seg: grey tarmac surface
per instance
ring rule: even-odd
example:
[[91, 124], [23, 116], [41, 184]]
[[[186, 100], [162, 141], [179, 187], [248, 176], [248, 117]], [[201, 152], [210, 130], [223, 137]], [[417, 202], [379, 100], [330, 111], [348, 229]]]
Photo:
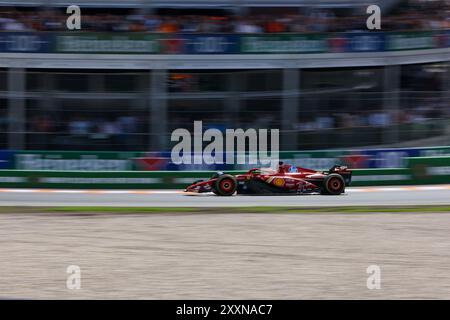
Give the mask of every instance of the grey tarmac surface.
[[72, 193], [68, 191], [63, 193], [53, 192], [29, 192], [25, 191], [21, 192], [0, 192], [0, 206], [115, 206], [122, 207], [126, 206], [149, 207], [236, 207], [245, 206], [249, 207], [258, 206], [351, 206], [374, 205], [443, 205], [450, 204], [450, 186], [425, 186], [420, 190], [416, 190], [412, 187], [394, 187], [372, 188], [348, 188], [347, 193], [339, 196], [306, 195], [294, 196], [247, 196], [219, 197], [212, 194], [188, 195], [175, 191], [163, 190], [157, 191], [153, 194], [135, 194], [117, 190], [107, 194], [97, 192], [89, 193]]
[[[40, 299], [45, 298], [70, 299], [88, 298], [105, 299], [119, 298], [128, 299], [317, 299], [346, 298], [350, 299], [423, 298], [450, 298], [450, 213], [411, 214], [407, 213], [333, 214], [227, 214], [222, 214], [183, 214], [179, 213], [127, 215], [51, 214], [0, 214], [0, 296], [8, 298]], [[66, 288], [67, 275], [66, 270], [69, 265], [78, 265], [81, 269], [81, 290], [70, 290]], [[366, 285], [368, 276], [366, 272], [369, 265], [378, 265], [381, 269], [381, 290], [369, 290]]]
[[[450, 204], [450, 191], [448, 187], [437, 186], [421, 188], [350, 188], [347, 194], [338, 197], [313, 195], [306, 196], [260, 197], [238, 196], [226, 198], [210, 196], [189, 196], [167, 191], [151, 194], [136, 194], [119, 191], [115, 193], [59, 193], [54, 191], [0, 190], [0, 205], [19, 206], [35, 205], [42, 206], [177, 206], [224, 207], [222, 213], [208, 214], [167, 213], [128, 214], [26, 213], [11, 214], [7, 212], [0, 213], [0, 297], [34, 299], [50, 298], [67, 299], [91, 298], [100, 299], [304, 299], [328, 299], [337, 298], [360, 299], [407, 299], [427, 298], [450, 299], [450, 213], [375, 213], [359, 214], [327, 213], [297, 214], [267, 213], [261, 214], [239, 213], [227, 214], [226, 206], [304, 206], [399, 205]], [[69, 265], [78, 265], [81, 269], [81, 290], [70, 290], [66, 288], [67, 275], [66, 270]], [[381, 290], [369, 290], [366, 285], [368, 276], [366, 270], [371, 264], [381, 267]]]

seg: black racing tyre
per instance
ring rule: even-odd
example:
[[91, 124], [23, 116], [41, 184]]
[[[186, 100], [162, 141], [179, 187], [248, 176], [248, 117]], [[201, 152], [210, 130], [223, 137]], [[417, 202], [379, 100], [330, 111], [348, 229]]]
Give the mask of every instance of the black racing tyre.
[[324, 180], [322, 188], [322, 194], [333, 195], [338, 195], [344, 192], [345, 190], [345, 182], [342, 176], [338, 174], [329, 174]]
[[214, 185], [214, 187], [213, 192], [218, 195], [223, 196], [230, 196], [234, 194], [237, 188], [237, 183], [236, 178], [231, 175], [225, 174], [220, 176], [219, 176]]

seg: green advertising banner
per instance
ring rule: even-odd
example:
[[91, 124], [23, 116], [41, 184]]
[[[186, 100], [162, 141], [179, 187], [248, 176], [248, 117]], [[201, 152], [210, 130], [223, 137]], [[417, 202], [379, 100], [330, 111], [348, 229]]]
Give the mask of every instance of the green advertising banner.
[[409, 158], [409, 165], [413, 178], [417, 183], [422, 184], [446, 184], [450, 183], [450, 157], [446, 156], [441, 157], [437, 156], [437, 157], [422, 158], [418, 157], [413, 158]]
[[136, 169], [134, 159], [141, 157], [142, 153], [138, 152], [100, 152], [88, 151], [84, 152], [78, 151], [17, 151], [14, 155], [14, 169], [23, 170], [50, 170], [61, 171], [65, 170], [70, 171], [127, 171]]
[[401, 33], [387, 33], [386, 36], [385, 51], [411, 50], [432, 49], [440, 46], [437, 39], [432, 32], [405, 32]]
[[313, 35], [297, 34], [283, 34], [279, 35], [262, 35], [240, 36], [240, 52], [243, 53], [323, 53], [328, 52], [328, 41], [326, 35], [318, 34]]
[[55, 51], [59, 53], [105, 53], [142, 54], [159, 53], [160, 51], [159, 39], [163, 36], [159, 35], [136, 33], [78, 33], [62, 34], [56, 34]]
[[354, 170], [353, 173], [351, 186], [372, 186], [395, 185], [405, 185], [412, 184], [411, 178], [411, 174], [409, 169], [361, 169], [359, 170]]

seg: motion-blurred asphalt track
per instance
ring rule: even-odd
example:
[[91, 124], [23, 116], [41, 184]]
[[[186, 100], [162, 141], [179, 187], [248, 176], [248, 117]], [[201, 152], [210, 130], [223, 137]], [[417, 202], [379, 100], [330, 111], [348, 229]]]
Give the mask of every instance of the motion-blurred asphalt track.
[[[351, 299], [410, 298], [450, 298], [450, 213], [316, 213], [309, 214], [287, 213], [228, 213], [226, 208], [214, 214], [177, 212], [176, 207], [172, 212], [135, 214], [55, 213], [10, 213], [3, 211], [0, 215], [0, 298], [41, 299], [45, 298], [68, 299], [92, 298], [99, 299], [264, 299], [346, 298]], [[170, 206], [273, 205], [313, 206], [321, 205], [450, 204], [450, 186], [425, 187], [371, 188], [352, 188], [343, 196], [236, 197], [192, 196], [166, 191], [139, 192], [129, 191], [96, 191], [0, 190], [0, 204], [5, 206], [56, 205]], [[81, 290], [71, 290], [66, 287], [67, 276], [66, 270], [71, 264], [81, 267]], [[381, 267], [381, 290], [367, 289], [367, 268], [370, 264]]]
[[212, 194], [189, 195], [177, 190], [52, 190], [26, 189], [0, 189], [0, 205], [5, 206], [107, 206], [166, 207], [215, 207], [268, 206], [305, 206], [309, 207], [322, 206], [353, 206], [376, 205], [441, 205], [450, 204], [450, 185], [436, 185], [434, 186], [412, 186], [348, 188], [346, 194], [339, 196], [304, 195], [296, 196], [247, 196], [219, 197]]

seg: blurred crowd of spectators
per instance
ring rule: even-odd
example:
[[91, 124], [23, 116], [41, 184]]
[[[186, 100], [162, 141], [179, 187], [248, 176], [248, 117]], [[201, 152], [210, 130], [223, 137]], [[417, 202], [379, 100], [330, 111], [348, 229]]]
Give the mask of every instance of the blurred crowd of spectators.
[[29, 143], [36, 144], [44, 148], [52, 146], [65, 146], [65, 148], [72, 146], [83, 146], [86, 150], [91, 147], [106, 146], [106, 150], [112, 146], [126, 151], [128, 147], [134, 147], [138, 144], [146, 143], [142, 133], [144, 125], [137, 117], [132, 115], [114, 116], [107, 118], [72, 114], [70, 118], [66, 120], [55, 120], [52, 116], [40, 115], [31, 118], [27, 125], [29, 134]]
[[411, 124], [417, 124], [426, 123], [434, 120], [443, 119], [449, 119], [450, 113], [445, 104], [435, 104], [425, 103], [413, 108], [404, 109], [396, 111], [375, 110], [367, 111], [332, 113], [323, 113], [314, 118], [295, 124], [293, 128], [302, 131], [314, 131], [334, 129], [340, 129], [364, 127], [386, 127], [394, 125]]
[[[306, 119], [293, 125], [293, 129], [301, 131], [309, 131], [363, 127], [382, 127], [400, 124], [421, 123], [432, 120], [450, 118], [450, 112], [444, 103], [434, 102], [422, 102], [419, 106], [396, 111], [372, 110], [353, 112], [343, 110], [339, 112], [318, 112], [316, 116]], [[35, 133], [57, 133], [81, 137], [89, 137], [93, 139], [107, 139], [121, 135], [140, 134], [145, 133], [146, 124], [144, 120], [131, 115], [114, 117], [107, 119], [75, 115], [66, 121], [54, 121], [50, 116], [42, 115], [31, 118], [28, 131]], [[267, 112], [247, 123], [239, 123], [243, 127], [262, 128], [279, 127], [272, 113]], [[170, 125], [175, 128], [191, 126], [196, 117], [189, 119], [172, 115]], [[225, 127], [223, 118], [205, 117], [205, 128], [208, 124], [217, 123], [213, 127], [218, 128]]]
[[[139, 11], [116, 13], [104, 11], [82, 13], [81, 26], [81, 31], [124, 32], [143, 32], [166, 33], [180, 32], [185, 33], [269, 33], [292, 32], [336, 32], [366, 30], [366, 20], [368, 16], [364, 10], [357, 10], [349, 11], [344, 14], [332, 9], [305, 9], [279, 14], [251, 14], [242, 16], [230, 15], [194, 15], [190, 14], [166, 15], [145, 14]], [[446, 29], [450, 28], [450, 6], [447, 1], [432, 1], [410, 6], [402, 7], [388, 14], [382, 14], [382, 30], [425, 30]], [[13, 8], [0, 8], [0, 31], [66, 31], [66, 20], [68, 16], [63, 10], [17, 10]]]
[[112, 135], [125, 134], [123, 133], [129, 134], [138, 132], [140, 128], [137, 117], [135, 116], [125, 116], [111, 117], [107, 119], [103, 118], [98, 118], [94, 116], [84, 116], [74, 114], [69, 120], [55, 122], [52, 117], [45, 115], [40, 115], [32, 118], [29, 124], [29, 131], [34, 132], [62, 132], [73, 135], [94, 135], [98, 137], [107, 137]]
[[[83, 148], [85, 150], [132, 150], [146, 147], [149, 139], [147, 118], [131, 114], [110, 116], [106, 118], [93, 115], [72, 113], [64, 116], [69, 118], [58, 118], [44, 114], [31, 117], [27, 122], [27, 143], [34, 148], [57, 149]], [[412, 133], [414, 126], [429, 125], [438, 125], [440, 120], [450, 119], [450, 110], [447, 102], [437, 99], [420, 100], [416, 105], [407, 107], [403, 106], [399, 111], [381, 109], [375, 110], [336, 110], [327, 112], [323, 111], [307, 115], [301, 112], [299, 116], [299, 122], [293, 122], [292, 129], [300, 134], [307, 133], [321, 133], [339, 134], [341, 129], [347, 129], [362, 133], [364, 129], [381, 130], [396, 125], [406, 125]], [[246, 118], [244, 113], [234, 125], [245, 129], [250, 128], [279, 128], [279, 119], [275, 113], [263, 112], [256, 119], [251, 117]], [[187, 128], [193, 130], [192, 126], [195, 115], [184, 116], [172, 114], [169, 123], [171, 129], [180, 128]], [[213, 114], [204, 117], [204, 128], [216, 128], [223, 130], [227, 127], [225, 120]], [[0, 145], [6, 145], [8, 125], [6, 108], [0, 108]]]

